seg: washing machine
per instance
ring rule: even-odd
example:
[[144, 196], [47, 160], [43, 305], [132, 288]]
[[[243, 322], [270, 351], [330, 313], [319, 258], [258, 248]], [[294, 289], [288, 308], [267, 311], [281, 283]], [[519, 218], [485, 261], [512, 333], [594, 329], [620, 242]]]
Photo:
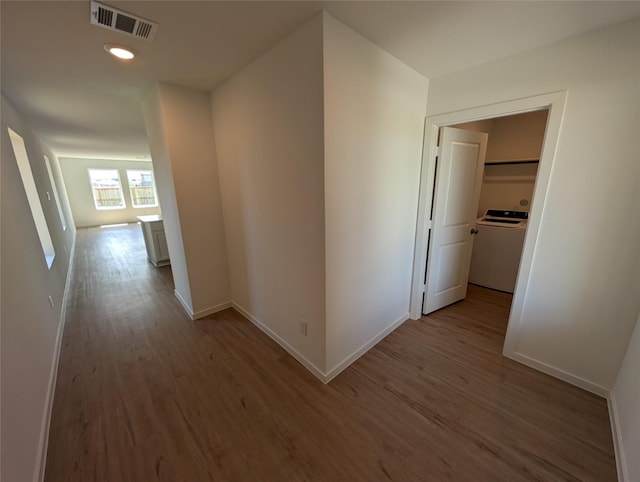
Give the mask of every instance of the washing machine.
[[470, 269], [469, 282], [497, 290], [513, 293], [515, 286], [528, 220], [528, 212], [521, 211], [487, 210], [483, 216], [477, 219], [476, 224], [477, 232], [474, 241]]

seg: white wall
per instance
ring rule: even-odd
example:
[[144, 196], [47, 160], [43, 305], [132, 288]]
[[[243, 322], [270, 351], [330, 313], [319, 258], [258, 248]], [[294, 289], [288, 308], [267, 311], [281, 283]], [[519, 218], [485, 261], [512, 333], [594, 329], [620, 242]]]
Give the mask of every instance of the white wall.
[[520, 324], [509, 328], [507, 341], [518, 354], [589, 384], [597, 391], [604, 392], [612, 387], [640, 307], [640, 278], [636, 275], [640, 270], [640, 218], [638, 214], [639, 145], [640, 61], [637, 47], [640, 43], [640, 18], [625, 23], [431, 81], [427, 112], [432, 115], [567, 89], [568, 96], [532, 266]]
[[[479, 216], [483, 215], [487, 209], [495, 209], [529, 211], [531, 207], [538, 164], [525, 164], [503, 165], [485, 165], [484, 174], [477, 214]], [[526, 200], [528, 204], [524, 206], [520, 204], [520, 200]]]
[[[153, 169], [151, 161], [134, 161], [103, 159], [62, 158], [59, 159], [74, 220], [76, 227], [86, 227], [129, 222], [137, 222], [137, 215], [160, 214], [160, 207], [133, 208], [126, 173], [126, 169]], [[122, 209], [97, 210], [95, 206], [88, 171], [90, 169], [115, 169], [119, 171], [126, 207]]]
[[[235, 304], [318, 375], [325, 371], [324, 240], [322, 38], [322, 16], [316, 16], [214, 91], [212, 103], [229, 260], [232, 297]], [[308, 333], [304, 337], [299, 328], [299, 319], [308, 321]]]
[[548, 112], [546, 109], [532, 112], [496, 118], [491, 121], [491, 132], [487, 148], [486, 162], [499, 161], [507, 161], [521, 159], [539, 159], [542, 148]]
[[[423, 127], [428, 81], [325, 13], [307, 23], [262, 57], [214, 91], [212, 104], [229, 256], [232, 296], [236, 305], [322, 378], [331, 378], [375, 342], [408, 317]], [[308, 336], [299, 332], [299, 319], [308, 320]]]
[[[75, 231], [56, 156], [40, 141], [21, 116], [3, 96], [1, 107], [2, 116], [0, 137], [1, 151], [1, 269], [1, 417], [2, 421], [0, 478], [4, 481], [24, 481], [39, 480], [44, 464], [49, 418], [63, 324], [65, 289], [75, 237]], [[51, 269], [47, 268], [7, 131], [8, 126], [23, 137], [40, 199], [56, 253]], [[58, 188], [61, 202], [67, 221], [67, 230], [63, 231], [44, 161], [43, 154], [49, 158]], [[54, 303], [53, 309], [47, 300], [50, 294]], [[47, 201], [46, 192], [51, 192], [51, 200]]]
[[[493, 119], [487, 149], [486, 163], [527, 159], [540, 159], [546, 126], [548, 111], [543, 110]], [[479, 202], [478, 215], [482, 215], [487, 209], [507, 209], [529, 211], [531, 205], [538, 164], [520, 164], [518, 165], [486, 165], [484, 172], [485, 177], [482, 188]], [[531, 178], [530, 180], [504, 181], [506, 177], [513, 179], [518, 178]], [[523, 206], [519, 203], [525, 199], [529, 204]]]
[[325, 165], [327, 335], [327, 371], [330, 376], [362, 353], [362, 347], [368, 347], [395, 326], [408, 318], [421, 160], [423, 128], [428, 86], [428, 80], [367, 40], [328, 15], [324, 13]]
[[143, 101], [143, 112], [148, 141], [153, 163], [157, 192], [163, 211], [163, 221], [170, 258], [175, 293], [188, 314], [193, 313], [193, 304], [192, 300], [180, 219], [175, 190], [170, 155], [168, 150], [159, 89], [157, 85]]
[[617, 456], [618, 466], [623, 475], [620, 480], [627, 482], [640, 481], [640, 437], [640, 316], [639, 316], [613, 389], [609, 400], [612, 406], [613, 420], [617, 437]]
[[[201, 317], [229, 306], [230, 294], [225, 237], [214, 143], [212, 121], [209, 95], [195, 90], [159, 83], [144, 101], [144, 112], [154, 165], [161, 174], [157, 174], [159, 190], [164, 191], [161, 200], [169, 250], [173, 267], [174, 255], [179, 268], [182, 287], [178, 294], [187, 312], [194, 318]], [[177, 252], [180, 248], [180, 237], [183, 245], [183, 255]], [[165, 208], [165, 197], [170, 206], [168, 212]], [[186, 273], [188, 283], [183, 279]]]

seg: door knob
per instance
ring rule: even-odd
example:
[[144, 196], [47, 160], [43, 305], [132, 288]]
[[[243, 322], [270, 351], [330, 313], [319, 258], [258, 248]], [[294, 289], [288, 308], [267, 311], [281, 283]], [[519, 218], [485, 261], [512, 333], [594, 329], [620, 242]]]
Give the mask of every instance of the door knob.
[[478, 230], [474, 228], [473, 229], [472, 228], [470, 232], [473, 236], [474, 235], [478, 234]]

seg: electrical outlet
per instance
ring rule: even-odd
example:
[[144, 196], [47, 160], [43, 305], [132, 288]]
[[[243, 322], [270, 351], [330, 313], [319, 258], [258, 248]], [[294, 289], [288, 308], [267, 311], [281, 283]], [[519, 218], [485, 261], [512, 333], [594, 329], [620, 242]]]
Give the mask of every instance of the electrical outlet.
[[300, 319], [299, 322], [300, 331], [302, 335], [307, 336], [307, 321]]
[[48, 295], [48, 298], [51, 308], [54, 308], [54, 302], [51, 295]]

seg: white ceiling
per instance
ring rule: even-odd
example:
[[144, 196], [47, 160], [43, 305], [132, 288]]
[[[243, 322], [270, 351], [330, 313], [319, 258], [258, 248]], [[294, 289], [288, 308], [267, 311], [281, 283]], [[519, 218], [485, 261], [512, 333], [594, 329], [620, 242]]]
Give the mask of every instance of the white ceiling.
[[[103, 1], [109, 5], [161, 24], [155, 39], [149, 42], [90, 25], [90, 1], [4, 1], [0, 2], [1, 24], [1, 91], [25, 116], [44, 141], [61, 157], [130, 158], [150, 157], [139, 103], [155, 81], [162, 81], [208, 91], [263, 53], [303, 22], [323, 9], [427, 77], [434, 78], [514, 54], [640, 15], [640, 1], [516, 1], [512, 2], [348, 1], [256, 1]], [[114, 60], [102, 48], [105, 43], [126, 44], [141, 53], [135, 62], [127, 64]]]

